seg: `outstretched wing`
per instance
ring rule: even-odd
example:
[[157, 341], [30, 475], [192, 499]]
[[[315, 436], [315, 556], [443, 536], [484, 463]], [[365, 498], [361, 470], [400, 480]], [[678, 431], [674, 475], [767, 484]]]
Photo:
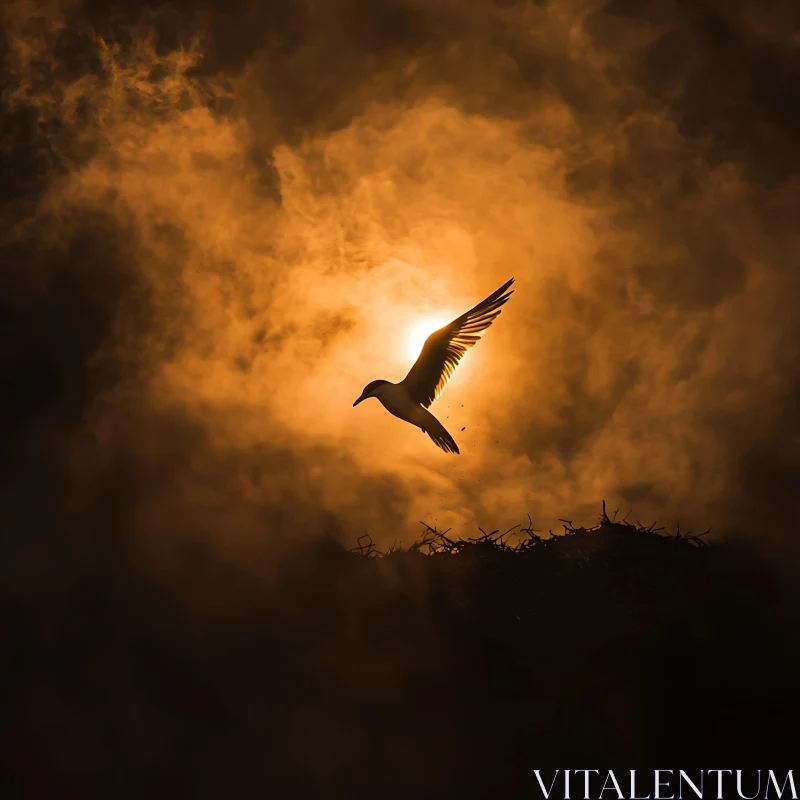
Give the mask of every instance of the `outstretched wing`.
[[463, 355], [480, 339], [479, 334], [490, 326], [513, 291], [506, 291], [515, 280], [512, 278], [480, 303], [447, 325], [431, 334], [427, 339], [420, 355], [403, 381], [413, 400], [426, 408], [440, 395]]

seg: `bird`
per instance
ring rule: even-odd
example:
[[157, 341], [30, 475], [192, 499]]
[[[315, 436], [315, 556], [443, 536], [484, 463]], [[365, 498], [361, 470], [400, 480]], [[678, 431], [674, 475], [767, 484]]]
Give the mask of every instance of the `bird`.
[[419, 356], [404, 379], [397, 384], [384, 380], [373, 380], [365, 386], [353, 407], [370, 398], [376, 398], [393, 415], [420, 428], [440, 448], [447, 453], [460, 454], [459, 449], [454, 439], [437, 418], [427, 409], [441, 394], [463, 356], [481, 338], [479, 334], [491, 325], [513, 292], [508, 289], [515, 282], [513, 277], [474, 307], [430, 335], [426, 340]]

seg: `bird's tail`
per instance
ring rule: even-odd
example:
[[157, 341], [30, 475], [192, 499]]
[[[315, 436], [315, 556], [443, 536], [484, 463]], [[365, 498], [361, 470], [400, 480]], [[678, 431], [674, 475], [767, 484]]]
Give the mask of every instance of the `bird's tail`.
[[459, 448], [451, 435], [437, 419], [431, 414], [424, 430], [436, 445], [446, 452], [456, 454], [460, 454]]

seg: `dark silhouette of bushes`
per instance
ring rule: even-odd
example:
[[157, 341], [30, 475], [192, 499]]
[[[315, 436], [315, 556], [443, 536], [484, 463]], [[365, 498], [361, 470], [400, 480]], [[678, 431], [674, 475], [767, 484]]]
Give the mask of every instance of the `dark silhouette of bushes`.
[[7, 797], [219, 798], [258, 797], [473, 798], [540, 797], [531, 773], [534, 768], [790, 768], [796, 765], [798, 634], [794, 612], [770, 562], [751, 545], [733, 542], [707, 543], [707, 536], [677, 535], [607, 517], [604, 509], [599, 526], [585, 530], [566, 522], [564, 536], [541, 536], [530, 526], [459, 540], [428, 526], [417, 544], [380, 553], [367, 536], [351, 553], [333, 541], [316, 541], [293, 550], [268, 586], [209, 555], [195, 554], [185, 568], [209, 601], [202, 609], [176, 601], [179, 592], [145, 580], [122, 560], [113, 570], [98, 563], [15, 614], [6, 628], [9, 700], [3, 744]]

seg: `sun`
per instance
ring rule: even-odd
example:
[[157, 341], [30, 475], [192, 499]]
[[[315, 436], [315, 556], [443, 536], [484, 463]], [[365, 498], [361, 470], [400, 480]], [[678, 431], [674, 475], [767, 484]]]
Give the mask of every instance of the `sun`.
[[451, 319], [440, 315], [429, 315], [417, 319], [408, 328], [403, 343], [403, 355], [412, 365], [419, 355], [428, 336], [435, 331], [447, 324]]

